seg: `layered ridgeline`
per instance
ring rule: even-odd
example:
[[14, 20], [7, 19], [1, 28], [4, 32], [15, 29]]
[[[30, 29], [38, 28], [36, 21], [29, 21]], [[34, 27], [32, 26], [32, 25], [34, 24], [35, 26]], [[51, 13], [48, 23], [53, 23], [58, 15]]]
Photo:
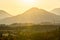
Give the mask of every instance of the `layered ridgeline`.
[[51, 11], [51, 12], [57, 14], [55, 15], [59, 15], [58, 16], [54, 18], [58, 21], [57, 24], [60, 24], [60, 8], [56, 8], [52, 10]]
[[13, 16], [9, 14], [3, 10], [0, 10], [0, 19], [3, 19]]
[[60, 17], [60, 16], [56, 15], [53, 13], [51, 13], [42, 9], [34, 8], [32, 8], [28, 10], [22, 14], [12, 17], [7, 18], [2, 20], [0, 20], [0, 24], [6, 24], [19, 23], [26, 23], [39, 24], [53, 24], [60, 23], [60, 19], [59, 21]]
[[50, 12], [57, 14], [59, 14], [60, 16], [60, 8], [56, 8], [54, 9]]

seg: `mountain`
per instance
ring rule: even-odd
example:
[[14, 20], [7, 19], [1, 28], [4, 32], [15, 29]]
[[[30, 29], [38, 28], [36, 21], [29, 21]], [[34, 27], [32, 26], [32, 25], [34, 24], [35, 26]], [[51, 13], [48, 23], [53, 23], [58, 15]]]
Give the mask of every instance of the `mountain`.
[[2, 20], [0, 20], [0, 24], [6, 24], [19, 23], [27, 23], [40, 24], [47, 24], [45, 23], [50, 24], [52, 24], [60, 22], [60, 19], [59, 22], [57, 18], [59, 18], [60, 18], [60, 16], [58, 17], [58, 15], [56, 15], [47, 11], [46, 11], [42, 9], [34, 8], [32, 8], [28, 10], [22, 14], [12, 17], [7, 18]]
[[60, 15], [60, 8], [56, 8], [51, 11], [51, 12], [56, 14]]
[[6, 12], [2, 10], [0, 10], [0, 19], [4, 19], [5, 18], [13, 16], [11, 15]]

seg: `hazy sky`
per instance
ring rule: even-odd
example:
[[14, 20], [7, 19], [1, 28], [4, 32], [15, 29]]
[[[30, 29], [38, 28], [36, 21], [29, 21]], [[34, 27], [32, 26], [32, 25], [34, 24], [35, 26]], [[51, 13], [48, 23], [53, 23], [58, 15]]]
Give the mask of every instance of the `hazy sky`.
[[[13, 15], [15, 15], [20, 14], [33, 7], [37, 7], [43, 9], [48, 10], [48, 11], [53, 9], [56, 8], [60, 8], [60, 0], [34, 0], [31, 2], [27, 1], [29, 0], [24, 1], [26, 0], [0, 0], [0, 10], [4, 10]], [[34, 1], [34, 2], [33, 3], [33, 1]]]

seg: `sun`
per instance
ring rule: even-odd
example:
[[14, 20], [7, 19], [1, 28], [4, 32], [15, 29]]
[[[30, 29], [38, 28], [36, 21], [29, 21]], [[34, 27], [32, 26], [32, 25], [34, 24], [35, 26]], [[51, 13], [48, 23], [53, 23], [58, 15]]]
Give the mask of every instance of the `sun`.
[[36, 1], [34, 0], [24, 0], [20, 1], [23, 2], [25, 4], [35, 4]]

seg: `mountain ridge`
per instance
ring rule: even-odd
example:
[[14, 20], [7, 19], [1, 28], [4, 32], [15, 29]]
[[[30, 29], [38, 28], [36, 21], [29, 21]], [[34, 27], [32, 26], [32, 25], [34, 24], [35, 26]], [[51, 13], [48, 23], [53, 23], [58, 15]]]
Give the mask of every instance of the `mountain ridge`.
[[60, 15], [60, 8], [56, 8], [50, 11], [53, 13], [56, 13], [54, 14]]
[[[54, 17], [56, 17], [58, 16], [54, 14], [49, 12], [42, 9], [34, 8], [32, 8], [28, 10], [22, 14], [12, 17], [4, 19], [1, 21], [0, 19], [0, 24], [6, 24], [19, 23], [27, 23], [40, 24], [42, 22], [51, 22], [53, 24], [57, 21], [59, 21]], [[60, 16], [59, 17], [60, 19]]]
[[0, 10], [0, 19], [2, 19], [7, 18], [13, 16], [9, 14], [5, 11], [3, 10], [2, 10]]

